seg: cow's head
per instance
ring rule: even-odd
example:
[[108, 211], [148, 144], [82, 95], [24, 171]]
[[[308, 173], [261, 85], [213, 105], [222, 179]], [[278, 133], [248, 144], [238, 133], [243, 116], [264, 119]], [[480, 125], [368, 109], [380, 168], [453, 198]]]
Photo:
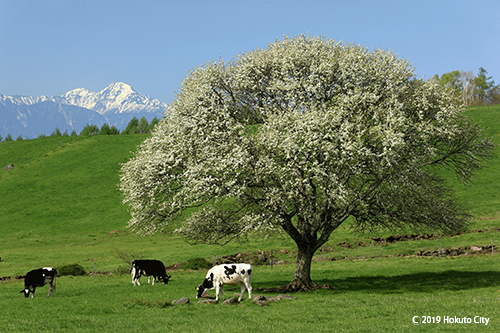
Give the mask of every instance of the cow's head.
[[172, 276], [167, 275], [166, 276], [162, 278], [163, 284], [168, 284], [169, 280], [171, 277]]
[[196, 289], [198, 292], [196, 298], [200, 298], [205, 292], [206, 291], [210, 289], [213, 289], [214, 285], [213, 282], [214, 274], [212, 273], [211, 272], [210, 276], [206, 277], [202, 285], [201, 283]]
[[196, 286], [197, 293], [196, 297], [197, 299], [201, 297], [202, 297], [203, 293], [205, 292], [205, 288], [200, 284], [197, 288]]
[[31, 291], [30, 289], [26, 288], [24, 290], [20, 291], [20, 293], [24, 293], [25, 297], [28, 298]]

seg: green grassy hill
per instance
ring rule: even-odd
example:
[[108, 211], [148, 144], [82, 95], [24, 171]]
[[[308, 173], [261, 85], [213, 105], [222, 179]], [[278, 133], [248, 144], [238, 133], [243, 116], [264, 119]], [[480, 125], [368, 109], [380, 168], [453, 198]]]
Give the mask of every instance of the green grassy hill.
[[[10, 266], [15, 262], [22, 262], [29, 267], [37, 265], [55, 265], [69, 260], [76, 261], [89, 260], [79, 256], [79, 246], [92, 246], [113, 239], [109, 232], [113, 230], [124, 231], [128, 215], [121, 202], [117, 187], [120, 164], [126, 161], [144, 136], [98, 136], [82, 139], [64, 137], [54, 138], [41, 138], [34, 140], [15, 142], [7, 142], [0, 144], [0, 162], [2, 166], [12, 163], [16, 167], [7, 171], [3, 170], [0, 179], [0, 224], [4, 234], [1, 254], [3, 265], [11, 268], [2, 267], [2, 274], [17, 274], [22, 267]], [[28, 254], [31, 248], [38, 249], [34, 253]], [[103, 256], [96, 256], [99, 260]]]
[[[48, 137], [31, 140], [0, 143], [0, 229], [3, 235], [0, 241], [0, 276], [9, 276], [23, 273], [30, 267], [78, 263], [90, 271], [96, 261], [100, 270], [114, 270], [124, 263], [119, 257], [121, 253], [138, 253], [146, 257], [162, 259], [167, 265], [183, 262], [192, 257], [202, 257], [209, 258], [215, 254], [220, 255], [252, 250], [295, 250], [294, 244], [287, 238], [259, 240], [241, 244], [236, 242], [222, 248], [217, 246], [190, 246], [180, 238], [165, 234], [142, 238], [130, 232], [126, 227], [129, 216], [126, 208], [121, 202], [121, 194], [118, 189], [120, 164], [127, 161], [146, 135], [119, 135], [115, 136], [94, 136], [86, 138], [62, 137]], [[494, 159], [488, 162], [472, 185], [465, 187], [450, 177], [460, 199], [474, 212], [476, 217], [470, 229], [479, 229], [494, 233], [500, 219], [499, 199], [500, 191], [499, 155], [496, 151]], [[327, 245], [328, 255], [336, 257], [366, 255], [367, 247], [349, 249], [338, 245], [343, 242], [354, 244], [358, 242], [371, 243], [371, 236], [389, 236], [389, 232], [362, 236], [353, 234], [346, 225], [336, 232]], [[500, 145], [500, 106], [470, 108], [467, 113], [486, 128], [486, 135], [494, 137], [495, 143]], [[411, 246], [399, 244], [385, 248], [386, 253], [411, 253], [419, 247], [426, 247], [424, 243], [412, 242]], [[474, 240], [474, 236], [462, 236], [462, 240], [455, 240], [456, 246], [464, 246]], [[12, 170], [2, 169], [9, 164], [15, 164]], [[487, 243], [488, 238], [485, 233], [483, 243]]]
[[[116, 229], [124, 226], [122, 221], [127, 219], [127, 213], [120, 203], [120, 196], [116, 190], [119, 179], [118, 171], [121, 163], [125, 162], [143, 137], [139, 136], [95, 136], [90, 138], [69, 142], [67, 138], [45, 138], [27, 141], [3, 143], [1, 147], [0, 160], [4, 164], [12, 163], [16, 167], [9, 171], [4, 171], [1, 178], [2, 204], [0, 215], [9, 232], [20, 236], [29, 232], [34, 237], [47, 238], [64, 235], [70, 237]], [[44, 148], [48, 148], [46, 155]]]
[[493, 218], [500, 219], [500, 152], [499, 148], [500, 144], [500, 105], [486, 106], [472, 107], [468, 108], [466, 114], [483, 127], [485, 136], [492, 137], [496, 146], [493, 159], [486, 162], [483, 170], [478, 173], [473, 183], [467, 186], [459, 184], [454, 177], [449, 177], [453, 185], [457, 192], [457, 196], [465, 202], [473, 211], [475, 216], [483, 218]]
[[[121, 203], [121, 193], [118, 189], [121, 163], [126, 162], [140, 143], [145, 139], [146, 135], [121, 135], [117, 136], [95, 136], [87, 138], [49, 137], [31, 140], [0, 143], [0, 229], [3, 235], [0, 241], [0, 277], [24, 274], [30, 268], [45, 266], [58, 266], [77, 262], [90, 272], [96, 260], [98, 270], [111, 271], [125, 265], [119, 255], [136, 253], [147, 258], [158, 258], [169, 264], [183, 262], [192, 257], [207, 257], [238, 252], [239, 244], [233, 244], [222, 249], [216, 246], [190, 246], [178, 237], [162, 234], [150, 237], [138, 237], [126, 228], [129, 217], [126, 206]], [[2, 169], [8, 164], [15, 164], [12, 170]]]

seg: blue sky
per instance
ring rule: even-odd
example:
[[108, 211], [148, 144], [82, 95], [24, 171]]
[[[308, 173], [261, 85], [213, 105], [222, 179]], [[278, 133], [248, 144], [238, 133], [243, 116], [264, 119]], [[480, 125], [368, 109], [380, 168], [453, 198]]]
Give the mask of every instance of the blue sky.
[[456, 70], [472, 71], [476, 74], [479, 67], [484, 67], [496, 82], [500, 84], [500, 0], [435, 0], [431, 1], [413, 0], [318, 1], [312, 0], [282, 1], [272, 0], [266, 1], [242, 0], [224, 1], [76, 0], [0, 0], [0, 95], [59, 95], [76, 88], [86, 88], [93, 91], [100, 91], [114, 81], [121, 81], [131, 85], [136, 90], [168, 103], [173, 99], [183, 79], [194, 67], [221, 57], [228, 60], [238, 54], [257, 48], [265, 48], [267, 44], [286, 35], [310, 34], [364, 45], [370, 49], [378, 48], [390, 50], [413, 63], [419, 77], [428, 77]]

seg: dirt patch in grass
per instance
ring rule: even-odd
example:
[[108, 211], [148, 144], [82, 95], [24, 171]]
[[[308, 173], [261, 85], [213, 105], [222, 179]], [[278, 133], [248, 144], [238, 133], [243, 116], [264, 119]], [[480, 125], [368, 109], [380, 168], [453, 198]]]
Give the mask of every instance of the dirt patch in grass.
[[[338, 243], [337, 246], [345, 248], [352, 249], [362, 247], [369, 247], [375, 244], [391, 244], [399, 242], [413, 241], [420, 240], [434, 240], [442, 238], [457, 236], [464, 233], [457, 233], [442, 235], [438, 234], [426, 233], [424, 234], [415, 234], [397, 235], [393, 235], [386, 237], [370, 237], [367, 241], [345, 242]], [[499, 232], [500, 228], [494, 228], [496, 229], [480, 230], [471, 230], [467, 233], [484, 233], [494, 231]]]

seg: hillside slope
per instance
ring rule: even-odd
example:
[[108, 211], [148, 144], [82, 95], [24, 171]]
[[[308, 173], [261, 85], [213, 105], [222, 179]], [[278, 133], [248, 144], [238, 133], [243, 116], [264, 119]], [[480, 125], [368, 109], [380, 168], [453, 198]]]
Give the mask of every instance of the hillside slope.
[[478, 172], [472, 184], [464, 185], [459, 183], [453, 175], [449, 174], [448, 177], [452, 185], [456, 190], [456, 194], [459, 199], [463, 201], [465, 205], [473, 211], [475, 217], [479, 218], [500, 216], [500, 155], [499, 151], [500, 141], [500, 105], [488, 106], [471, 107], [467, 109], [466, 114], [483, 127], [485, 136], [492, 137], [495, 145], [494, 156], [491, 160], [485, 161], [483, 169]]
[[118, 188], [120, 163], [124, 162], [131, 156], [130, 152], [145, 138], [141, 135], [123, 136], [95, 136], [70, 142], [68, 138], [43, 138], [27, 141], [2, 143], [0, 158], [1, 165], [14, 164], [14, 169], [2, 172], [0, 183], [2, 194], [0, 210], [0, 218], [3, 230], [7, 230], [11, 234], [22, 233], [28, 230], [43, 237], [80, 232], [91, 232], [110, 229], [123, 228], [123, 221], [127, 221], [127, 210], [122, 204]]
[[[0, 249], [0, 276], [8, 276], [25, 271], [25, 267], [55, 266], [62, 263], [84, 262], [93, 259], [101, 261], [112, 256], [109, 250], [95, 246], [111, 239], [110, 231], [124, 231], [128, 217], [127, 209], [121, 203], [121, 196], [118, 188], [120, 163], [124, 162], [131, 156], [131, 152], [144, 139], [146, 135], [119, 136], [95, 136], [88, 138], [52, 137], [21, 141], [0, 143], [0, 194], [0, 228], [3, 232]], [[12, 170], [3, 170], [7, 164], [15, 164]]]
[[[96, 261], [98, 270], [110, 271], [124, 266], [122, 254], [130, 255], [135, 254], [145, 258], [158, 258], [169, 264], [185, 262], [188, 258], [238, 252], [239, 244], [234, 243], [222, 249], [217, 246], [201, 246], [191, 247], [178, 237], [161, 234], [150, 237], [139, 237], [126, 228], [129, 217], [127, 207], [123, 205], [121, 193], [118, 189], [120, 164], [128, 160], [136, 148], [148, 135], [137, 135], [95, 136], [85, 138], [61, 137], [49, 137], [29, 140], [0, 143], [0, 228], [2, 235], [0, 242], [0, 277], [16, 275], [26, 273], [27, 267], [58, 266], [63, 264], [78, 263], [87, 270], [92, 271]], [[12, 170], [3, 170], [8, 164], [15, 164]]]
[[[112, 270], [123, 264], [117, 257], [118, 252], [142, 253], [146, 257], [162, 259], [167, 265], [185, 261], [193, 256], [209, 258], [215, 254], [219, 255], [236, 253], [248, 249], [254, 250], [287, 248], [295, 251], [295, 245], [288, 239], [252, 240], [250, 245], [233, 242], [223, 248], [216, 246], [189, 246], [180, 238], [165, 234], [142, 238], [138, 237], [127, 229], [128, 213], [118, 189], [120, 164], [128, 160], [138, 146], [148, 135], [120, 135], [116, 136], [95, 136], [86, 138], [58, 137], [49, 137], [30, 140], [0, 143], [0, 228], [3, 232], [0, 242], [0, 277], [22, 273], [29, 267], [78, 262], [88, 270], [92, 270], [95, 260], [99, 263], [98, 269]], [[500, 155], [496, 149], [495, 156], [478, 175], [475, 183], [466, 187], [457, 183], [453, 175], [448, 176], [457, 191], [457, 195], [477, 216], [471, 228], [497, 228], [500, 211], [500, 180], [499, 175]], [[495, 144], [500, 145], [500, 106], [470, 108], [467, 113], [486, 128], [486, 135], [494, 137]], [[343, 226], [331, 236], [330, 246], [346, 241], [367, 240], [349, 230], [347, 226]], [[8, 163], [16, 166], [11, 170], [3, 170]]]

